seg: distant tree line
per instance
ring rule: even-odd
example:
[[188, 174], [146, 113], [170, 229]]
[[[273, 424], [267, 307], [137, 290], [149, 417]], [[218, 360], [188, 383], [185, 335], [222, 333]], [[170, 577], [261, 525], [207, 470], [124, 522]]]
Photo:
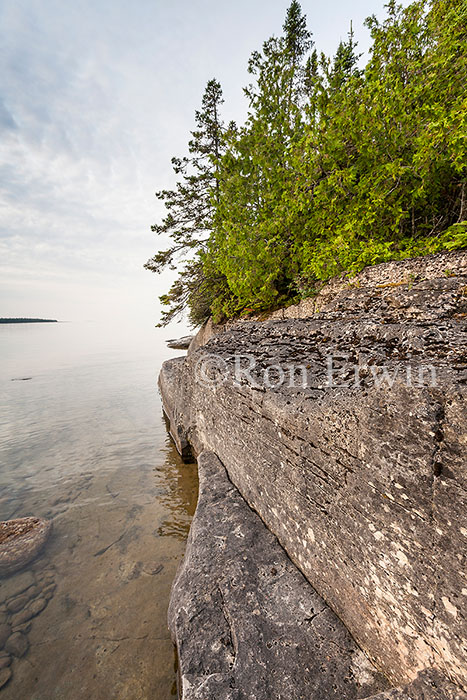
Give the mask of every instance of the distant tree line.
[[166, 218], [151, 229], [171, 242], [144, 265], [154, 272], [179, 266], [179, 275], [169, 292], [160, 299], [166, 307], [160, 325], [166, 324], [188, 307], [190, 321], [197, 326], [212, 314], [217, 321], [248, 312], [274, 308], [313, 294], [317, 283], [343, 271], [353, 274], [367, 265], [467, 246], [467, 60], [467, 2], [463, 0], [418, 0], [405, 8], [389, 0], [386, 20], [366, 19], [373, 40], [366, 68], [361, 68], [352, 29], [332, 58], [317, 53], [299, 3], [293, 0], [287, 12], [281, 36], [269, 38], [247, 64], [253, 82], [244, 90], [250, 104], [244, 125], [224, 124], [220, 114], [223, 102], [221, 86], [214, 78], [207, 83], [188, 146], [188, 157], [172, 160], [178, 183], [175, 190], [157, 192], [167, 209]]
[[43, 323], [58, 322], [54, 319], [49, 319], [27, 318], [0, 318], [0, 324], [23, 323]]

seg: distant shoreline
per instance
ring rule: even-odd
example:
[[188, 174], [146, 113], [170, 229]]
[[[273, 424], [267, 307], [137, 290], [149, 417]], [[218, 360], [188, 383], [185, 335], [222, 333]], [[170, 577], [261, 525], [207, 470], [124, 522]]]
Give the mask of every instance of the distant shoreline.
[[56, 323], [59, 322], [55, 319], [50, 319], [28, 318], [0, 318], [0, 324], [9, 324], [32, 323]]

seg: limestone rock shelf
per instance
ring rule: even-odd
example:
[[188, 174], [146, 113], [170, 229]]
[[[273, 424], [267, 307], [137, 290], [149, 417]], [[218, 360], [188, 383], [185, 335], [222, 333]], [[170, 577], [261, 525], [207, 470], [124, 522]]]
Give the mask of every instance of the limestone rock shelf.
[[[317, 298], [278, 313], [268, 320], [244, 320], [220, 329], [203, 328], [185, 356], [165, 362], [158, 381], [172, 434], [180, 450], [211, 451], [218, 456], [241, 495], [275, 536], [296, 566], [346, 626], [357, 643], [396, 686], [408, 686], [420, 672], [434, 670], [465, 691], [467, 687], [465, 591], [467, 528], [466, 410], [467, 376], [467, 255], [465, 251], [371, 267], [353, 280], [335, 281], [321, 290]], [[267, 386], [263, 374], [272, 364], [286, 369], [291, 363], [306, 368], [306, 386]], [[248, 375], [236, 376], [236, 356], [242, 354], [255, 365]], [[336, 383], [329, 385], [328, 364], [331, 356]], [[381, 383], [377, 377], [385, 370], [391, 381]], [[431, 698], [443, 692], [430, 685]]]
[[436, 672], [430, 671], [425, 671], [420, 673], [414, 681], [403, 687], [399, 688], [394, 688], [367, 699], [369, 700], [465, 700], [466, 694], [456, 686], [450, 683], [443, 676]]
[[200, 492], [198, 505], [192, 524], [185, 558], [174, 584], [169, 612], [169, 625], [179, 652], [181, 694], [184, 700], [306, 700], [316, 698], [331, 700], [356, 700], [374, 694], [388, 685], [384, 677], [374, 669], [341, 622], [308, 583], [258, 516], [249, 507], [228, 478], [223, 466], [214, 453], [204, 452], [199, 457]]

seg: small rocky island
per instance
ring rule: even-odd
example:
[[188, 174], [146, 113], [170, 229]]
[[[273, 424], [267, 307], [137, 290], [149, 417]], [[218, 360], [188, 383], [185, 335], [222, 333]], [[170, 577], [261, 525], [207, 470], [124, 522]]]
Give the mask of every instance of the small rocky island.
[[[467, 699], [465, 595], [467, 519], [466, 412], [467, 251], [458, 251], [369, 267], [351, 279], [340, 277], [325, 284], [317, 296], [272, 314], [266, 319], [251, 318], [215, 327], [209, 321], [193, 340], [186, 355], [164, 362], [158, 382], [172, 437], [183, 457], [198, 456], [200, 495], [183, 564], [174, 583], [168, 621], [179, 656], [179, 694], [182, 700], [443, 700]], [[290, 382], [290, 366], [297, 368], [299, 381]]]
[[55, 319], [51, 319], [29, 318], [0, 318], [0, 324], [11, 324], [34, 323], [56, 323], [59, 322]]

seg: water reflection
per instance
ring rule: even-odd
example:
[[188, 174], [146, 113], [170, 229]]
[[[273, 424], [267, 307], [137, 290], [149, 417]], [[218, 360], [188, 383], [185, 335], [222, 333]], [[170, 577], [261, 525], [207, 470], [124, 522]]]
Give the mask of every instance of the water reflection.
[[161, 536], [173, 536], [185, 541], [187, 537], [192, 517], [196, 507], [198, 488], [198, 482], [197, 471], [192, 464], [185, 463], [180, 459], [173, 442], [169, 435], [167, 435], [165, 448], [166, 460], [163, 468], [155, 468], [156, 480], [160, 480], [163, 485], [158, 495], [160, 502], [167, 508], [170, 513], [163, 521], [157, 529], [157, 534]]

